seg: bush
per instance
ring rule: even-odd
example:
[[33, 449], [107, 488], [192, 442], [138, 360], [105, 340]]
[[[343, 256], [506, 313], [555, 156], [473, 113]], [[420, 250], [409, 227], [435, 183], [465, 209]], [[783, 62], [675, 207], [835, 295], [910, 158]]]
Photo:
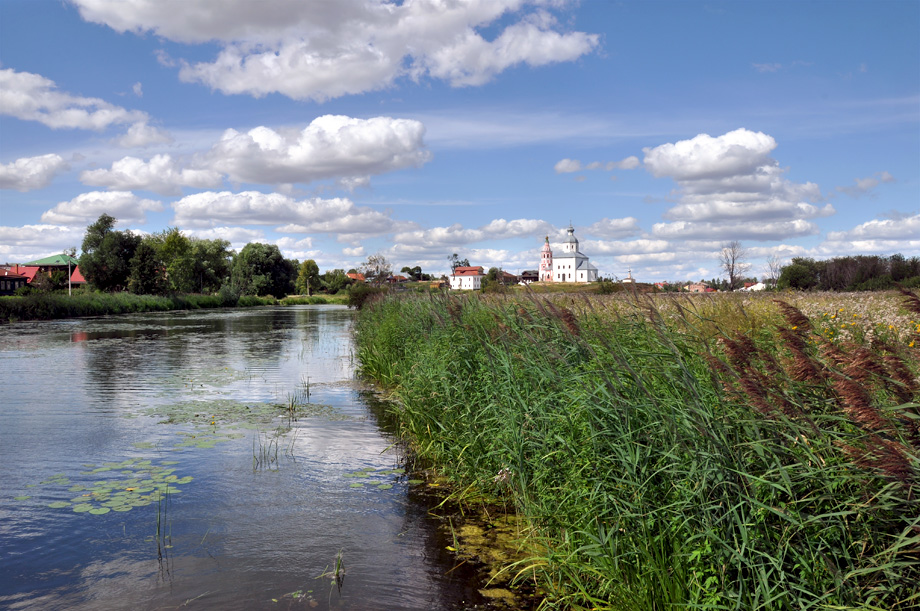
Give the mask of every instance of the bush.
[[350, 286], [348, 290], [348, 307], [360, 310], [368, 303], [372, 302], [377, 299], [386, 294], [387, 288], [374, 286], [364, 283], [359, 282]]

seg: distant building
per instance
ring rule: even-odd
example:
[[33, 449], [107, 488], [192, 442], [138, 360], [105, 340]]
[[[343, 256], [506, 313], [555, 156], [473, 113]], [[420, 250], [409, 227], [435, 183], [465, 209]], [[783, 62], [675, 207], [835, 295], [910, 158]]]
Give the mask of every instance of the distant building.
[[631, 273], [631, 269], [629, 269], [628, 272], [628, 276], [619, 282], [623, 283], [632, 284], [630, 283], [635, 283], [635, 279], [632, 277]]
[[352, 280], [356, 282], [360, 282], [362, 283], [366, 282], [364, 274], [358, 273], [347, 273], [346, 276]]
[[481, 289], [482, 280], [485, 276], [483, 267], [479, 266], [457, 266], [454, 270], [450, 277], [450, 288], [456, 290], [477, 290]]
[[521, 273], [520, 278], [520, 283], [525, 285], [539, 280], [539, 270], [526, 270]]
[[5, 268], [0, 270], [0, 295], [11, 295], [19, 288], [26, 286], [28, 278], [24, 275], [13, 272], [10, 268]]
[[[562, 244], [561, 253], [554, 256], [549, 243], [548, 236], [541, 252], [540, 281], [583, 283], [598, 281], [598, 269], [590, 262], [588, 257], [579, 251], [579, 243], [574, 234], [574, 228], [570, 225], [567, 230], [567, 236]], [[546, 273], [547, 269], [552, 270], [548, 278]]]

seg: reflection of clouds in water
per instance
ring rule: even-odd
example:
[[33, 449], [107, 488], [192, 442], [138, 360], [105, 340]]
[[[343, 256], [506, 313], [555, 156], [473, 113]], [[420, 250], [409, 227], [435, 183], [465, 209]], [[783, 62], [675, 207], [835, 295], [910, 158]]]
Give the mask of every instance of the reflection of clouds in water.
[[[338, 307], [290, 307], [234, 311], [186, 312], [26, 324], [22, 333], [0, 328], [0, 363], [19, 380], [27, 380], [0, 407], [0, 460], [11, 467], [9, 489], [40, 481], [52, 473], [78, 474], [82, 463], [99, 463], [131, 456], [174, 459], [193, 480], [171, 499], [167, 522], [173, 546], [162, 565], [157, 560], [154, 506], [98, 516], [44, 509], [40, 490], [35, 488], [34, 520], [25, 518], [20, 508], [0, 525], [4, 544], [16, 541], [17, 556], [7, 568], [27, 582], [2, 590], [19, 593], [0, 601], [29, 608], [124, 609], [175, 607], [204, 594], [195, 604], [210, 608], [272, 608], [271, 600], [301, 589], [315, 589], [320, 610], [328, 606], [329, 579], [316, 580], [342, 549], [347, 572], [342, 603], [359, 609], [441, 608], [461, 590], [431, 548], [433, 525], [426, 523], [424, 509], [408, 522], [405, 476], [388, 475], [392, 489], [352, 488], [346, 474], [359, 469], [391, 469], [401, 465], [392, 441], [381, 433], [362, 399], [362, 387], [355, 379], [351, 331], [353, 312]], [[178, 441], [211, 427], [158, 424], [162, 418], [142, 417], [151, 408], [194, 401], [285, 403], [288, 396], [303, 397], [308, 386], [310, 403], [331, 405], [342, 418], [314, 415], [287, 422], [281, 418], [258, 431], [219, 424], [219, 433], [240, 432], [245, 436], [208, 448], [188, 447], [172, 453]], [[253, 469], [253, 450], [279, 426], [292, 428], [278, 437], [278, 462], [269, 469]]]

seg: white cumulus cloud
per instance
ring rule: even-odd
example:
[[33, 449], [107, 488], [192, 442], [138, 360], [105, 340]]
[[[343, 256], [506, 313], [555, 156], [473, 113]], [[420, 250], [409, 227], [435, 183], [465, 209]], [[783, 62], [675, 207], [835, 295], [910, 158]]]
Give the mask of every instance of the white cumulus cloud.
[[278, 131], [263, 125], [244, 133], [228, 129], [207, 155], [212, 168], [227, 174], [232, 181], [269, 184], [305, 183], [328, 178], [356, 179], [355, 185], [364, 184], [363, 177], [421, 165], [430, 160], [431, 154], [424, 147], [424, 126], [418, 121], [385, 117], [358, 119], [344, 116], [326, 115], [316, 119], [303, 129]]
[[836, 214], [835, 209], [829, 203], [819, 207], [810, 202], [820, 202], [823, 198], [819, 187], [813, 183], [793, 183], [785, 177], [786, 171], [770, 155], [777, 145], [771, 136], [741, 128], [716, 137], [702, 134], [690, 139], [644, 149], [646, 169], [655, 177], [670, 177], [677, 183], [679, 202], [664, 213], [664, 219], [674, 222], [656, 224], [653, 231], [654, 236], [672, 239], [736, 239], [771, 240], [816, 234], [819, 228], [811, 220]]
[[85, 233], [85, 227], [73, 227], [43, 224], [13, 227], [9, 226], [0, 226], [0, 260], [8, 262], [24, 262], [63, 252], [67, 248], [75, 247], [79, 248]]
[[40, 75], [27, 72], [17, 72], [12, 69], [1, 69], [0, 74], [0, 113], [23, 120], [36, 121], [54, 129], [63, 128], [73, 128], [95, 130], [101, 130], [113, 125], [143, 122], [147, 121], [147, 115], [139, 111], [131, 111], [111, 104], [101, 99], [76, 96], [58, 90], [55, 82]]
[[0, 188], [17, 190], [24, 192], [42, 188], [48, 185], [57, 174], [69, 166], [59, 154], [47, 154], [39, 156], [18, 159], [8, 164], [0, 164]]
[[[218, 42], [223, 48], [212, 62], [189, 63], [181, 60], [180, 79], [202, 83], [225, 93], [262, 96], [275, 91], [295, 99], [322, 100], [390, 87], [399, 78], [419, 79], [428, 77], [447, 80], [453, 86], [480, 85], [505, 70], [516, 65], [540, 66], [573, 60], [596, 49], [600, 40], [596, 34], [564, 31], [549, 10], [559, 10], [563, 4], [531, 0], [461, 0], [453, 2], [418, 0], [398, 3], [385, 0], [330, 0], [315, 2], [280, 0], [268, 3], [245, 0], [225, 0], [218, 3], [205, 0], [122, 0], [74, 0], [85, 20], [107, 25], [119, 32], [150, 33], [184, 43]], [[483, 35], [485, 29], [499, 30], [490, 40]]]
[[221, 174], [213, 170], [182, 168], [168, 153], [155, 156], [148, 161], [129, 156], [114, 162], [110, 169], [87, 170], [80, 174], [80, 179], [85, 185], [100, 186], [119, 191], [140, 190], [148, 190], [164, 195], [181, 195], [181, 187], [206, 188], [215, 188], [220, 186], [223, 180]]
[[638, 219], [634, 217], [626, 217], [624, 218], [614, 219], [604, 218], [594, 223], [586, 229], [586, 233], [596, 236], [609, 239], [614, 239], [632, 236], [639, 233]]
[[339, 239], [353, 239], [357, 236], [379, 235], [392, 231], [395, 226], [394, 221], [386, 215], [370, 208], [355, 206], [353, 202], [344, 198], [297, 200], [283, 194], [248, 191], [239, 193], [210, 191], [189, 195], [173, 203], [176, 224], [185, 227], [211, 228], [219, 224], [254, 225], [276, 225], [276, 231], [283, 233], [323, 233], [338, 234]]
[[166, 131], [149, 125], [145, 122], [139, 122], [131, 125], [125, 134], [115, 139], [115, 144], [123, 148], [142, 148], [156, 144], [167, 144], [173, 142], [172, 136]]
[[108, 214], [118, 219], [120, 225], [141, 224], [146, 222], [146, 211], [157, 212], [164, 208], [159, 201], [139, 198], [131, 192], [119, 191], [102, 192], [95, 191], [82, 194], [68, 201], [61, 202], [41, 215], [41, 221], [48, 224], [84, 227], [94, 221], [103, 213]]

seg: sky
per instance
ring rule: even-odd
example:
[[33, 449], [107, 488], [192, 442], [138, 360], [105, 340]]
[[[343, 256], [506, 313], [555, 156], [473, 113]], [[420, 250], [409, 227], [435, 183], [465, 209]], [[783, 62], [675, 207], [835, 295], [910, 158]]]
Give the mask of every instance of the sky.
[[0, 0], [0, 262], [22, 263], [81, 245], [85, 229], [104, 212], [118, 219], [118, 227], [148, 235], [175, 226], [191, 237], [227, 239], [237, 251], [250, 241], [276, 244], [287, 258], [316, 261], [322, 271], [359, 267], [370, 255], [383, 254], [397, 270], [417, 266], [434, 275], [449, 272], [449, 255], [515, 273], [538, 268], [543, 240], [559, 245], [571, 223], [583, 251], [604, 277], [673, 282], [720, 277], [718, 251], [731, 240], [745, 248], [751, 276], [764, 277], [769, 259], [920, 253], [920, 0], [779, 1], [417, 0]]

